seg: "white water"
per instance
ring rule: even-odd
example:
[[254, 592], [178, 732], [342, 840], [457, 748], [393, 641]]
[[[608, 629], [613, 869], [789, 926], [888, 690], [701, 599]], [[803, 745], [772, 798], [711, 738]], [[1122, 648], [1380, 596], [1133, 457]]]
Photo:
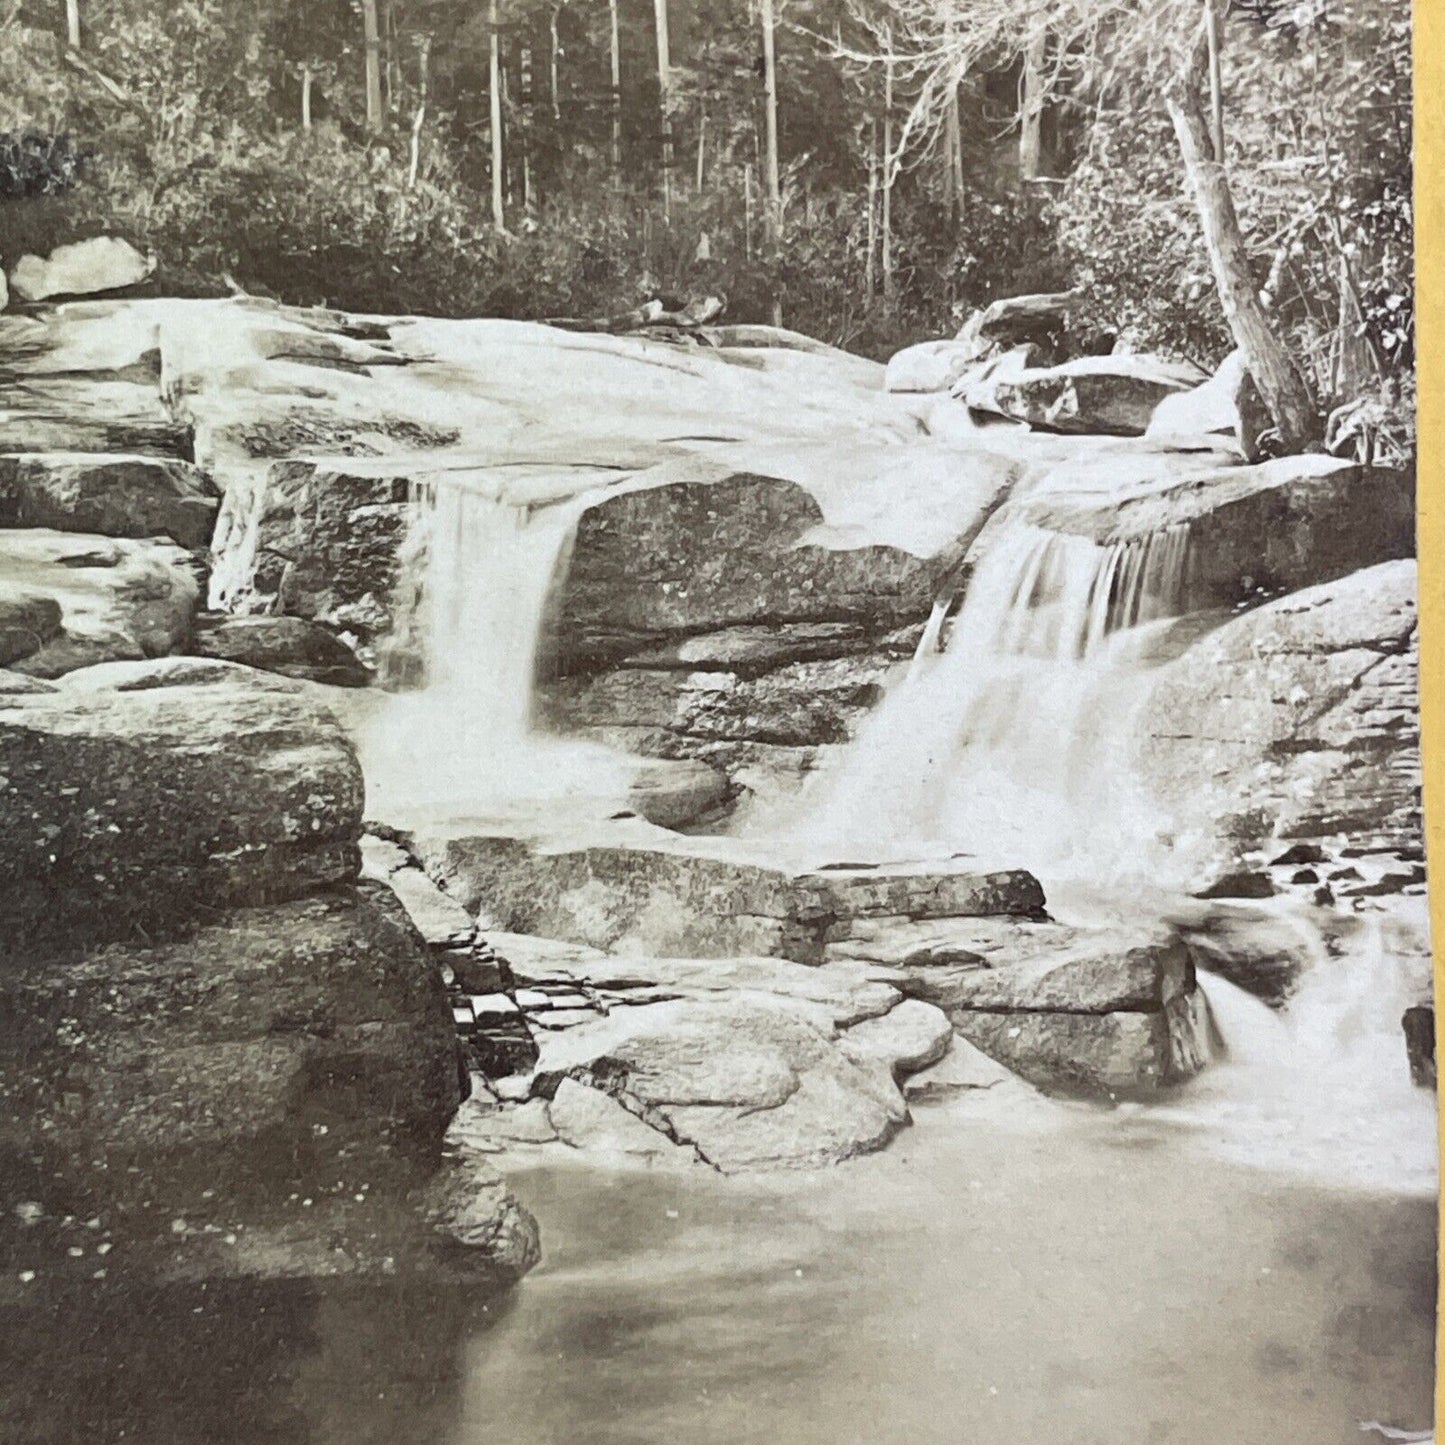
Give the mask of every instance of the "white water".
[[791, 828], [811, 846], [867, 856], [921, 856], [962, 853], [1059, 877], [1138, 873], [1142, 855], [1168, 824], [1130, 784], [1131, 771], [1120, 751], [1129, 734], [1129, 717], [1147, 689], [1146, 656], [1181, 610], [1187, 581], [1187, 534], [1183, 527], [1108, 547], [1005, 519], [975, 570], [943, 651], [937, 650], [946, 608], [936, 606], [913, 664], [837, 763], [804, 795], [804, 814]]
[[420, 648], [425, 681], [419, 690], [388, 695], [361, 728], [358, 742], [367, 777], [369, 809], [395, 822], [422, 817], [507, 819], [523, 825], [534, 821], [540, 806], [565, 812], [604, 813], [624, 801], [635, 769], [623, 756], [605, 747], [543, 734], [533, 725], [538, 661], [554, 579], [565, 560], [587, 493], [543, 506], [509, 499], [504, 484], [481, 485], [474, 473], [464, 481], [447, 478], [419, 483], [413, 488], [414, 529], [404, 554], [396, 634], [406, 646]]

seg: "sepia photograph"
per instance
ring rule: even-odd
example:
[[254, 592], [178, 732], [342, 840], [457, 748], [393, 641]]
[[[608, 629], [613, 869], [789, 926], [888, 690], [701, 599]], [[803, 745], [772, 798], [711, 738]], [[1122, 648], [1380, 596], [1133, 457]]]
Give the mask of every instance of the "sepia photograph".
[[1435, 411], [1417, 433], [1417, 175], [1428, 184], [1444, 66], [1424, 66], [1429, 1], [1352, 0], [0, 0], [0, 1445], [1434, 1445], [1439, 1131], [1430, 906], [1420, 718], [1422, 589], [1427, 705], [1436, 706], [1445, 557], [1419, 449]]

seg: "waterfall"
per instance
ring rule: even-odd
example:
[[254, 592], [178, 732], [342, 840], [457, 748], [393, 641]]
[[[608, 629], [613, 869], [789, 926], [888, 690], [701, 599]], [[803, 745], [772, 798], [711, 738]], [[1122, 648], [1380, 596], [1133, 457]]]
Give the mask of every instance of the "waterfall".
[[359, 731], [358, 742], [367, 778], [369, 808], [392, 821], [428, 817], [508, 819], [523, 826], [547, 809], [555, 826], [571, 808], [590, 807], [593, 812], [618, 806], [630, 787], [634, 768], [609, 748], [539, 733], [533, 725], [537, 675], [554, 583], [564, 567], [579, 515], [595, 494], [586, 492], [544, 505], [510, 499], [505, 484], [472, 474], [443, 474], [412, 483], [412, 530], [402, 551], [393, 636], [383, 658], [384, 673], [395, 683], [421, 685], [384, 697]]
[[905, 857], [946, 851], [1057, 873], [1083, 862], [1096, 871], [1103, 859], [1165, 830], [1165, 821], [1129, 789], [1129, 769], [1120, 756], [1132, 707], [1142, 702], [1150, 647], [1184, 607], [1188, 580], [1188, 534], [1183, 525], [1101, 547], [1084, 536], [1055, 533], [1004, 513], [969, 582], [965, 598], [942, 647], [945, 606], [936, 606], [907, 677], [893, 688], [844, 755], [816, 778], [792, 831], [811, 846]]
[[1288, 900], [1277, 901], [1275, 912], [1292, 912], [1296, 925], [1313, 940], [1313, 957], [1288, 1003], [1279, 1013], [1225, 980], [1201, 971], [1200, 980], [1223, 1046], [1212, 1068], [1192, 1084], [1174, 1113], [1229, 1158], [1307, 1174], [1339, 1184], [1429, 1193], [1436, 1183], [1434, 1093], [1411, 1084], [1400, 1022], [1404, 1009], [1418, 997], [1421, 949], [1428, 925], [1375, 913], [1330, 920], [1342, 933], [1326, 942], [1316, 919]]

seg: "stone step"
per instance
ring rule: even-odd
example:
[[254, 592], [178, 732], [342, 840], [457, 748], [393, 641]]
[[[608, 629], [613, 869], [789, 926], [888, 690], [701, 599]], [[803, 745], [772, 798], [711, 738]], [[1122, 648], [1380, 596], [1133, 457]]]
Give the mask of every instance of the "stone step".
[[964, 862], [801, 869], [730, 839], [680, 838], [637, 822], [575, 841], [556, 843], [493, 832], [413, 837], [410, 848], [430, 875], [468, 910], [482, 910], [484, 928], [540, 935], [612, 951], [680, 957], [772, 956], [815, 965], [824, 961], [827, 944], [854, 921], [871, 917], [940, 919], [999, 915], [1041, 917], [1045, 897], [1036, 879], [1022, 870], [983, 871]]

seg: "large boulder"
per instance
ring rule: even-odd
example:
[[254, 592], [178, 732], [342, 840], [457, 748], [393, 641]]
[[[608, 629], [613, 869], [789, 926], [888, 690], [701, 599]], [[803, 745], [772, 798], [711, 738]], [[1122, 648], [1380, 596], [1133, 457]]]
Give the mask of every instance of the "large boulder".
[[363, 782], [353, 752], [332, 717], [296, 693], [215, 682], [135, 691], [58, 691], [0, 697], [0, 956], [26, 955], [43, 944], [161, 935], [185, 920], [219, 909], [295, 898], [355, 876]]
[[124, 240], [114, 237], [97, 237], [58, 246], [45, 258], [31, 254], [23, 255], [10, 271], [10, 285], [17, 299], [36, 302], [59, 296], [81, 296], [117, 290], [136, 285], [148, 279], [155, 267], [155, 258], [145, 256]]
[[1238, 436], [1241, 424], [1237, 398], [1246, 376], [1243, 353], [1237, 350], [1229, 354], [1209, 379], [1190, 390], [1166, 396], [1155, 408], [1145, 433], [1150, 439], [1196, 440], [1201, 436], [1221, 433]]
[[178, 650], [190, 633], [200, 593], [199, 568], [192, 555], [172, 542], [158, 539], [118, 539], [41, 529], [0, 532], [0, 585], [46, 596], [61, 609], [61, 628], [45, 636], [46, 628], [32, 634], [36, 646], [8, 661], [14, 669], [49, 679], [95, 663], [158, 657]]
[[903, 915], [857, 919], [834, 929], [826, 958], [892, 967], [907, 995], [943, 1010], [960, 1036], [1034, 1085], [1053, 1091], [1092, 1094], [1145, 1093], [1190, 1077], [1202, 1068], [1207, 1058], [1206, 1013], [1188, 951], [1179, 936], [1166, 929], [1079, 928], [1039, 919], [1001, 917], [920, 921]]
[[[1363, 567], [1415, 555], [1414, 477], [1405, 470], [1365, 467], [1337, 458], [1313, 455], [1284, 457], [1257, 465], [1210, 469], [1162, 486], [1156, 482], [1104, 497], [1085, 492], [1041, 491], [1011, 508], [1011, 515], [1052, 531], [1087, 537], [1095, 545], [1143, 547], [1170, 529], [1187, 528], [1184, 604], [1193, 608], [1229, 605], [1332, 580]], [[988, 545], [984, 534], [976, 546]]]
[[[14, 960], [0, 972], [0, 1005], [8, 1022], [0, 1042], [0, 1155], [43, 1155], [69, 1171], [114, 1170], [195, 1151], [227, 1155], [227, 1169], [240, 1171], [242, 1150], [254, 1170], [290, 1169], [295, 1150], [433, 1157], [460, 1097], [455, 1044], [440, 978], [385, 889], [366, 884], [292, 902], [227, 911], [165, 943], [115, 943]], [[146, 1190], [164, 1189], [164, 1179], [147, 1176]]]
[[326, 627], [301, 617], [279, 616], [232, 616], [211, 613], [198, 618], [187, 650], [193, 656], [235, 663], [287, 677], [343, 687], [366, 687], [373, 675], [350, 648]]
[[1072, 433], [1141, 436], [1146, 432], [1156, 409], [1166, 397], [1189, 389], [1200, 379], [1194, 370], [1145, 355], [1113, 355], [1081, 358], [1050, 367], [1032, 367], [1019, 372], [1002, 371], [965, 385], [959, 396], [974, 411], [998, 415], [1042, 430]]
[[209, 547], [220, 502], [212, 484], [194, 465], [180, 460], [119, 454], [52, 453], [0, 456], [0, 528], [40, 527], [121, 538], [168, 537], [188, 550]]
[[725, 1172], [772, 1167], [821, 1167], [882, 1147], [907, 1120], [907, 1109], [885, 1066], [851, 1061], [805, 1011], [756, 998], [712, 1003], [678, 1000], [623, 1009], [598, 1022], [551, 1036], [544, 1041], [536, 1071], [539, 1091], [554, 1094], [567, 1079], [598, 1089], [677, 1142], [694, 1147], [702, 1160]]
[[1177, 818], [1176, 839], [1184, 854], [1227, 873], [1271, 839], [1333, 841], [1338, 834], [1349, 834], [1358, 846], [1393, 850], [1418, 848], [1420, 827], [1417, 582], [1413, 561], [1384, 563], [1296, 593], [1230, 620], [1160, 671], [1137, 727], [1135, 755], [1140, 774]]
[[561, 598], [555, 636], [556, 666], [564, 672], [596, 669], [625, 655], [671, 642], [682, 635], [778, 624], [861, 623], [880, 630], [925, 617], [946, 561], [875, 543], [844, 547], [820, 544], [826, 514], [809, 490], [797, 483], [699, 458], [654, 468], [643, 484], [618, 490], [586, 509], [580, 518]]
[[[1075, 293], [1034, 293], [998, 299], [970, 316], [955, 339], [976, 360], [1027, 344], [1037, 348], [1043, 364], [1058, 363], [1068, 359], [1070, 334], [1078, 308], [1078, 297]], [[1076, 351], [1092, 351], [1093, 346], [1076, 345]]]
[[1035, 915], [1043, 909], [1043, 893], [1036, 879], [1021, 870], [978, 872], [961, 863], [933, 867], [844, 867], [801, 872], [742, 849], [679, 837], [635, 825], [589, 843], [557, 844], [514, 837], [502, 832], [414, 837], [412, 849], [428, 871], [468, 908], [481, 908], [492, 927], [582, 943], [609, 950], [696, 957], [763, 955], [820, 963], [827, 942], [851, 919], [908, 915], [936, 919], [998, 914]]

